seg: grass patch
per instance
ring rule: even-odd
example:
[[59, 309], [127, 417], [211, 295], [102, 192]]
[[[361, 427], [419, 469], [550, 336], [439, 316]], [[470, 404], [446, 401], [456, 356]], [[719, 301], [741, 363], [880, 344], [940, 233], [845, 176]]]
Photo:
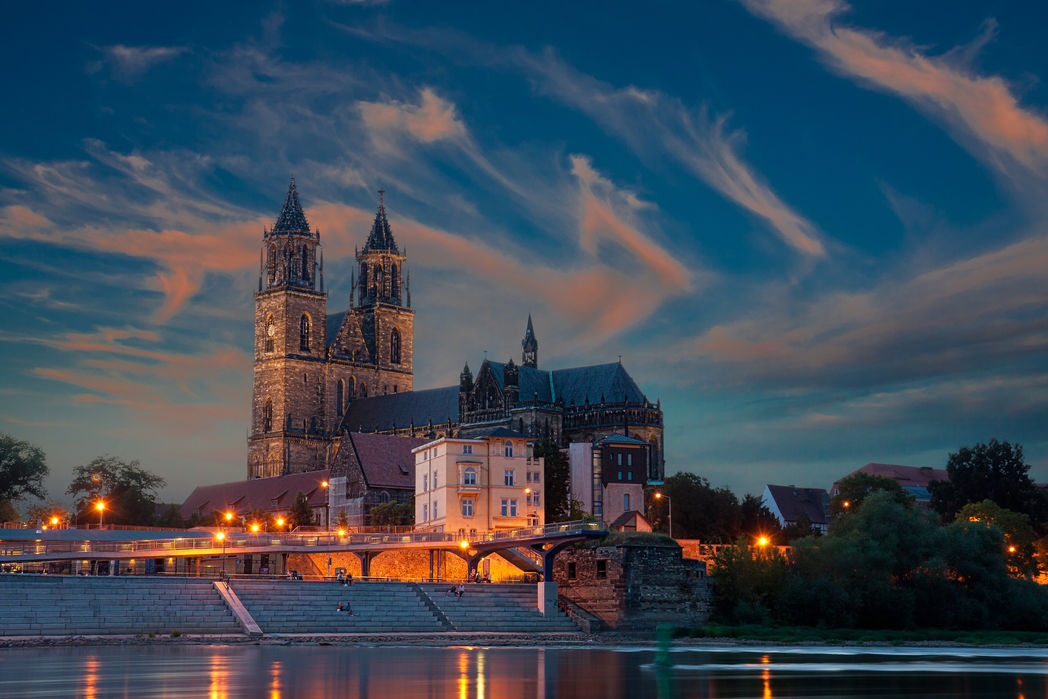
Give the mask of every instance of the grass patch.
[[787, 643], [867, 643], [893, 645], [926, 642], [960, 643], [976, 645], [1018, 645], [1023, 644], [1048, 645], [1048, 633], [1025, 631], [921, 629], [902, 630], [802, 627], [710, 624], [702, 627], [676, 629], [675, 635], [679, 638], [726, 638]]

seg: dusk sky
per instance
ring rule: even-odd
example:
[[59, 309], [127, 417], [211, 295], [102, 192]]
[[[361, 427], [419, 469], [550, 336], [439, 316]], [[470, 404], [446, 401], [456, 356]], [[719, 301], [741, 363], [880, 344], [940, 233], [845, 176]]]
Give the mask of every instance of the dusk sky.
[[416, 389], [454, 384], [465, 361], [519, 359], [525, 322], [532, 313], [544, 369], [621, 360], [650, 399], [663, 401], [667, 472], [693, 471], [742, 495], [771, 483], [822, 487], [871, 461], [943, 468], [950, 450], [994, 437], [1023, 443], [1036, 481], [1048, 481], [1048, 64], [1045, 4], [1028, 2], [769, 0], [632, 3], [403, 3], [394, 1], [315, 3], [15, 3], [4, 8], [0, 182], [0, 430], [42, 446], [51, 468], [48, 490], [61, 499], [74, 467], [102, 454], [136, 460], [168, 480], [162, 498], [180, 503], [195, 485], [245, 479], [254, 303], [262, 229], [274, 223], [293, 173], [307, 217], [321, 231], [330, 313], [348, 306], [352, 254], [365, 241], [381, 187], [396, 240], [407, 252], [415, 317]]

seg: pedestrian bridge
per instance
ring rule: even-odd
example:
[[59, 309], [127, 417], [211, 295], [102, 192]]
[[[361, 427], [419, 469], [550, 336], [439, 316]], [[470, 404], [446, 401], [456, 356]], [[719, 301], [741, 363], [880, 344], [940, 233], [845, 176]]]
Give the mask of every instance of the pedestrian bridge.
[[71, 561], [144, 559], [170, 557], [201, 557], [234, 556], [261, 553], [276, 554], [315, 554], [347, 552], [356, 554], [361, 560], [363, 575], [369, 575], [371, 559], [386, 551], [413, 549], [450, 551], [467, 561], [470, 576], [476, 572], [477, 563], [487, 555], [498, 553], [523, 569], [543, 573], [544, 580], [552, 580], [552, 558], [566, 546], [579, 541], [604, 537], [609, 533], [606, 525], [599, 521], [574, 521], [520, 529], [496, 531], [463, 536], [445, 532], [365, 533], [227, 533], [206, 538], [196, 537], [118, 541], [60, 541], [41, 539], [30, 541], [0, 541], [0, 564]]

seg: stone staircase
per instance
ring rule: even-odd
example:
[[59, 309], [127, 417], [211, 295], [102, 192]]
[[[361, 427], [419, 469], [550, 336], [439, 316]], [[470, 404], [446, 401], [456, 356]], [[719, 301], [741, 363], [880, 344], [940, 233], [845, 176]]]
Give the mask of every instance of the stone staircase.
[[457, 632], [513, 632], [522, 633], [579, 632], [578, 628], [569, 617], [558, 610], [554, 614], [542, 615], [537, 607], [537, 591], [535, 585], [471, 584], [465, 585], [465, 592], [461, 598], [448, 593], [451, 584], [427, 583], [418, 586], [442, 612]]
[[29, 636], [105, 634], [169, 634], [175, 630], [191, 634], [241, 634], [242, 630], [214, 587], [211, 580], [178, 577], [162, 578], [122, 576], [118, 577], [94, 577], [55, 575], [0, 575], [0, 636]]
[[[359, 582], [346, 586], [330, 581], [249, 580], [238, 579], [231, 582], [232, 588], [264, 634], [303, 633], [438, 633], [451, 630], [417, 592], [417, 587], [407, 583]], [[353, 615], [335, 612], [339, 602], [350, 603]]]

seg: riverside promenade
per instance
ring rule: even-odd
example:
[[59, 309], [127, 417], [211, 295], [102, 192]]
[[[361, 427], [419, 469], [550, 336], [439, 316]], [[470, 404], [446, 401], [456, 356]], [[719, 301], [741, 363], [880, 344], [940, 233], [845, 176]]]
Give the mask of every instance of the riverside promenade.
[[[346, 586], [330, 581], [317, 582], [280, 579], [236, 579], [228, 581], [183, 577], [34, 575], [0, 575], [0, 638], [92, 636], [140, 635], [144, 636], [195, 635], [244, 637], [361, 634], [431, 635], [468, 633], [579, 634], [579, 628], [557, 609], [542, 611], [535, 607], [536, 585], [469, 584], [461, 597], [446, 593], [450, 585], [401, 582], [358, 582]], [[335, 611], [339, 603], [352, 609], [352, 614]]]

